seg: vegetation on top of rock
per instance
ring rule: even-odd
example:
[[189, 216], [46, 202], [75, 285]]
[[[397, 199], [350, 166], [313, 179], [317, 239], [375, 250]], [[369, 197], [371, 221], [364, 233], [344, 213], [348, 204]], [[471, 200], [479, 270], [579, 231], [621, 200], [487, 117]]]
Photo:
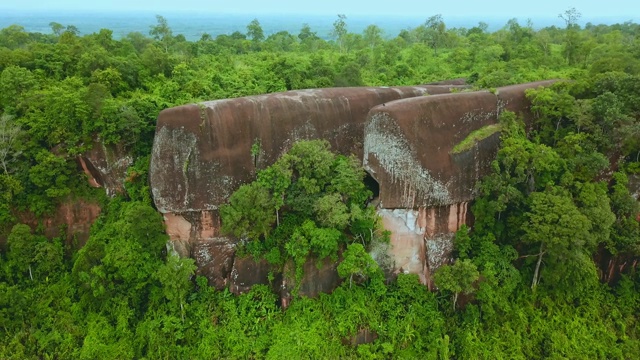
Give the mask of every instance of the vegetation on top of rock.
[[383, 241], [375, 211], [366, 205], [372, 194], [363, 183], [365, 172], [355, 158], [331, 153], [327, 140], [299, 141], [272, 165], [259, 171], [254, 182], [242, 186], [230, 197], [229, 204], [221, 207], [222, 231], [243, 239], [244, 250], [256, 257], [263, 257], [272, 264], [283, 266], [290, 260], [294, 262], [298, 280], [302, 275], [302, 267], [308, 256], [313, 255], [319, 260], [329, 257], [336, 262], [340, 248], [355, 241], [366, 245], [373, 241]]
[[454, 146], [451, 153], [458, 154], [467, 151], [471, 149], [479, 142], [493, 135], [501, 130], [501, 124], [492, 124], [483, 127], [472, 132], [464, 139]]

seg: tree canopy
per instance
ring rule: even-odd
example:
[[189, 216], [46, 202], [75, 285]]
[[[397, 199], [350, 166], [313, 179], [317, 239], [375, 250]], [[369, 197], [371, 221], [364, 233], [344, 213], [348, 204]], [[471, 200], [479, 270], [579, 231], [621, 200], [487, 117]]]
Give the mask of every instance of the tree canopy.
[[[305, 23], [296, 35], [285, 31], [267, 33], [256, 17], [241, 31], [189, 41], [160, 14], [148, 31], [120, 36], [108, 28], [83, 36], [77, 26], [51, 22], [49, 33], [28, 32], [19, 23], [0, 30], [0, 329], [0, 359], [268, 358], [457, 358], [529, 358], [623, 359], [640, 357], [640, 279], [636, 270], [640, 254], [639, 206], [630, 185], [640, 177], [640, 25], [633, 23], [580, 25], [581, 13], [573, 7], [559, 15], [566, 26], [537, 28], [529, 21], [509, 20], [501, 29], [491, 32], [483, 21], [470, 28], [453, 27], [440, 15], [427, 16], [423, 24], [392, 35], [371, 24], [361, 33], [350, 32], [348, 17], [338, 14], [329, 40]], [[475, 88], [488, 88], [552, 78], [569, 80], [527, 93], [534, 118], [525, 120], [503, 111], [499, 127], [501, 144], [490, 173], [478, 185], [472, 207], [474, 225], [458, 230], [452, 262], [432, 274], [439, 290], [431, 292], [412, 274], [390, 274], [379, 254], [389, 251], [388, 234], [380, 227], [374, 211], [366, 206], [370, 197], [358, 159], [333, 154], [325, 141], [298, 142], [270, 167], [259, 170], [254, 181], [241, 187], [222, 210], [224, 231], [241, 240], [237, 255], [263, 259], [284, 273], [292, 269], [298, 279], [306, 259], [327, 259], [335, 264], [342, 283], [334, 292], [311, 299], [296, 295], [286, 310], [274, 288], [262, 284], [239, 296], [209, 287], [206, 278], [197, 275], [194, 260], [174, 255], [159, 214], [153, 207], [147, 176], [156, 118], [161, 109], [193, 102], [305, 88], [410, 85], [463, 77]], [[132, 159], [122, 193], [107, 199], [103, 190], [90, 188], [77, 160], [97, 145], [107, 152], [121, 151]], [[59, 205], [81, 199], [97, 202], [103, 210], [81, 249], [65, 233], [49, 234], [44, 228]], [[259, 156], [260, 146], [255, 143], [251, 156]]]

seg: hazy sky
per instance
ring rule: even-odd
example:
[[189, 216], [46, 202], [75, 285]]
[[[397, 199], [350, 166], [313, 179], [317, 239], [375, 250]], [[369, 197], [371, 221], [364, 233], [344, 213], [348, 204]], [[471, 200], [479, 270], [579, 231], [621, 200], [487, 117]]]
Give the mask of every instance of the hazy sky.
[[436, 14], [441, 14], [445, 17], [469, 16], [500, 17], [554, 17], [568, 8], [575, 7], [582, 13], [584, 19], [612, 16], [636, 18], [640, 15], [640, 0], [464, 0], [319, 0], [314, 1], [302, 0], [129, 0], [0, 0], [0, 9], [9, 10], [50, 11], [54, 10], [63, 11], [73, 10], [78, 11], [96, 10], [125, 11], [140, 11], [167, 14], [172, 11], [192, 11], [197, 10], [210, 13], [245, 13], [258, 15], [262, 13], [333, 14], [362, 15], [379, 14], [418, 16], [426, 17]]

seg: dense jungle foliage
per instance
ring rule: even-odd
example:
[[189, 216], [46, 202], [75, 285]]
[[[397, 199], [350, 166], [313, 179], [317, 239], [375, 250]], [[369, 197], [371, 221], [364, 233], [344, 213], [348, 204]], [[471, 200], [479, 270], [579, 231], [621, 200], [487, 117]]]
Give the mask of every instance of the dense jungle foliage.
[[[257, 19], [247, 25], [247, 31], [190, 41], [173, 31], [162, 16], [147, 34], [133, 33], [116, 40], [109, 29], [80, 37], [75, 26], [52, 23], [51, 34], [29, 33], [17, 24], [0, 30], [0, 233], [3, 240], [0, 266], [0, 359], [250, 358], [343, 358], [506, 359], [573, 358], [630, 359], [640, 357], [640, 278], [632, 266], [640, 255], [639, 209], [627, 186], [630, 176], [640, 174], [640, 24], [578, 25], [579, 13], [573, 8], [562, 14], [567, 26], [538, 29], [514, 19], [492, 34], [483, 23], [471, 28], [448, 28], [440, 15], [429, 17], [422, 26], [388, 35], [372, 24], [361, 34], [350, 33], [346, 16], [336, 19], [332, 40], [323, 40], [306, 25], [296, 35], [281, 31], [266, 37]], [[195, 276], [195, 263], [167, 251], [162, 219], [151, 202], [146, 176], [156, 117], [161, 109], [190, 102], [305, 88], [370, 85], [409, 85], [462, 77], [481, 89], [550, 78], [571, 80], [528, 93], [537, 119], [530, 125], [508, 112], [501, 117], [502, 143], [491, 174], [481, 182], [473, 209], [476, 224], [455, 234], [455, 261], [434, 274], [438, 291], [430, 292], [414, 275], [401, 274], [389, 284], [367, 251], [386, 238], [371, 211], [364, 206], [369, 195], [361, 182], [363, 173], [350, 158], [332, 154], [324, 142], [302, 143], [234, 195], [223, 214], [227, 232], [250, 239], [242, 250], [276, 264], [299, 263], [308, 253], [335, 259], [338, 248], [346, 248], [339, 272], [345, 280], [335, 292], [312, 299], [297, 296], [285, 310], [269, 286], [257, 286], [240, 297], [210, 288], [205, 278]], [[108, 199], [101, 189], [91, 189], [75, 158], [97, 144], [124, 148], [134, 157], [123, 195]], [[50, 239], [43, 235], [43, 226], [32, 227], [21, 223], [26, 218], [42, 219], [63, 202], [80, 198], [99, 202], [103, 209], [84, 248], [65, 241], [65, 233]], [[628, 266], [610, 279], [607, 266], [610, 258]], [[356, 346], [357, 335], [372, 334], [374, 341]]]

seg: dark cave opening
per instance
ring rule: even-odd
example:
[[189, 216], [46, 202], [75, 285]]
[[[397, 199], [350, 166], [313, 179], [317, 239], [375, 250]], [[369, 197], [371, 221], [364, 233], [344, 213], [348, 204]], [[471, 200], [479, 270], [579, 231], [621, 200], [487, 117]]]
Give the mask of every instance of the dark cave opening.
[[377, 207], [378, 201], [379, 203], [380, 187], [378, 181], [372, 176], [367, 171], [365, 177], [363, 181], [365, 185], [372, 193], [372, 195], [369, 200], [369, 204], [375, 207]]

